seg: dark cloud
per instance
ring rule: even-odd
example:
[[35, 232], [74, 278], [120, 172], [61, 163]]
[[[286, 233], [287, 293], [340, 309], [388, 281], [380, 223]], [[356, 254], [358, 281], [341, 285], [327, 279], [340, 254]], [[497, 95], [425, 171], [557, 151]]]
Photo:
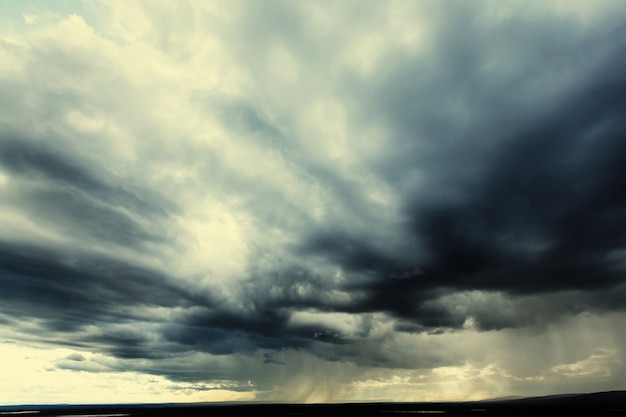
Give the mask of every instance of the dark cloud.
[[396, 259], [383, 248], [377, 247], [376, 242], [372, 242], [365, 236], [360, 237], [344, 234], [339, 230], [326, 232], [319, 232], [313, 235], [309, 241], [299, 250], [301, 254], [322, 256], [348, 270], [359, 272], [382, 272], [399, 269], [402, 265], [402, 259]]
[[[448, 309], [433, 302], [444, 294], [474, 290], [515, 295], [589, 290], [589, 305], [597, 301], [593, 292], [607, 293], [623, 283], [623, 225], [626, 208], [623, 160], [626, 155], [624, 144], [626, 82], [621, 71], [623, 44], [607, 48], [605, 43], [617, 30], [613, 24], [597, 34], [584, 34], [569, 22], [561, 22], [563, 33], [544, 27], [537, 32], [507, 32], [505, 39], [487, 39], [488, 32], [460, 13], [461, 29], [451, 29], [449, 19], [441, 30], [472, 35], [447, 38], [429, 62], [399, 59], [391, 74], [381, 84], [379, 95], [367, 102], [376, 104], [367, 114], [389, 124], [396, 135], [380, 168], [382, 177], [399, 185], [409, 232], [405, 253], [392, 254], [370, 235], [349, 236], [339, 229], [315, 234], [302, 251], [320, 255], [349, 272], [375, 272], [370, 283], [349, 288], [365, 293], [354, 308], [360, 311], [385, 311], [414, 323], [397, 327], [418, 329], [460, 328], [468, 317], [449, 314]], [[510, 74], [509, 64], [491, 54], [504, 52], [502, 41], [521, 51], [523, 59], [513, 66], [527, 72]], [[564, 90], [548, 74], [556, 68], [575, 75], [576, 82]], [[480, 318], [483, 328], [520, 325], [524, 319], [492, 323], [500, 313], [495, 306], [492, 319]], [[534, 98], [526, 91], [534, 82], [546, 83]], [[584, 62], [582, 56], [597, 60], [581, 71], [574, 64]], [[493, 60], [495, 73], [485, 72], [482, 67]], [[543, 39], [541, 47], [529, 41], [537, 36]], [[471, 125], [458, 115], [457, 109], [471, 119]], [[414, 172], [421, 180], [406, 183]], [[563, 314], [573, 313], [563, 304]], [[548, 54], [551, 47], [559, 53]], [[622, 310], [624, 304], [612, 305]]]
[[[49, 339], [50, 343], [87, 348], [97, 346], [120, 358], [137, 358], [158, 359], [188, 351], [202, 351], [218, 355], [238, 353], [252, 353], [260, 349], [309, 348], [316, 343], [344, 343], [336, 330], [324, 325], [296, 325], [288, 323], [291, 312], [304, 305], [323, 305], [319, 299], [313, 302], [299, 296], [297, 289], [281, 286], [281, 294], [274, 299], [266, 292], [250, 293], [245, 296], [251, 307], [246, 310], [237, 310], [214, 296], [198, 296], [173, 283], [173, 279], [160, 272], [110, 258], [77, 252], [45, 249], [36, 246], [4, 243], [0, 249], [0, 278], [4, 289], [3, 311], [23, 319], [36, 319], [41, 332], [65, 333], [65, 340]], [[301, 269], [282, 273], [292, 286], [303, 285], [313, 288]], [[145, 309], [150, 307], [170, 309], [181, 308], [188, 313], [170, 313], [166, 319], [151, 316]], [[99, 329], [95, 335], [84, 329], [96, 324]]]
[[[624, 244], [619, 226], [624, 212], [624, 190], [620, 180], [624, 173], [620, 162], [626, 150], [623, 145], [624, 125], [621, 121], [626, 109], [622, 97], [626, 86], [618, 73], [611, 79], [601, 79], [566, 104], [526, 127], [521, 127], [505, 150], [481, 162], [487, 171], [458, 203], [448, 201], [422, 206], [418, 195], [409, 207], [417, 236], [425, 238], [435, 258], [428, 267], [439, 273], [441, 284], [454, 286], [454, 276], [461, 276], [459, 286], [517, 291], [535, 291], [606, 286], [621, 282], [621, 272], [606, 257], [613, 251], [619, 250]], [[459, 186], [452, 181], [445, 185], [453, 189]], [[607, 84], [612, 92], [607, 95]]]
[[7, 132], [3, 132], [2, 144], [0, 158], [4, 168], [15, 173], [43, 180], [56, 182], [97, 193], [103, 190], [104, 184], [94, 178], [93, 174], [87, 170], [69, 161], [59, 153], [45, 149], [45, 145], [38, 143], [34, 143], [25, 138], [14, 135]]
[[68, 252], [24, 244], [14, 244], [3, 242], [0, 246], [0, 277], [4, 291], [3, 304], [5, 310], [21, 316], [42, 319], [51, 329], [67, 331], [77, 330], [82, 326], [93, 323], [132, 319], [132, 314], [124, 313], [120, 307], [145, 306], [155, 306], [170, 307], [191, 305], [190, 296], [179, 288], [170, 284], [166, 276], [159, 272], [107, 257], [82, 253], [76, 251]]
[[29, 217], [38, 219], [42, 228], [45, 223], [48, 227], [59, 228], [68, 235], [96, 241], [106, 241], [131, 247], [141, 247], [142, 243], [163, 241], [162, 237], [149, 230], [147, 223], [151, 221], [162, 221], [169, 216], [167, 206], [170, 210], [173, 206], [162, 198], [160, 202], [150, 191], [142, 190], [147, 195], [147, 199], [134, 192], [129, 191], [121, 184], [109, 185], [97, 177], [98, 167], [88, 167], [77, 161], [78, 155], [68, 156], [58, 151], [50, 150], [46, 145], [6, 132], [0, 132], [0, 162], [5, 171], [15, 176], [16, 185], [4, 192], [13, 206], [17, 207]]

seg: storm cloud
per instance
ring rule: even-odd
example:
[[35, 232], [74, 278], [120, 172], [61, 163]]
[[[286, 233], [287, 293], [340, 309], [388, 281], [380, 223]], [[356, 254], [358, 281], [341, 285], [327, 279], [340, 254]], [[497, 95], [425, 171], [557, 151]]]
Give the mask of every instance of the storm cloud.
[[[127, 390], [131, 402], [159, 394], [178, 399], [312, 401], [463, 399], [623, 388], [626, 340], [618, 334], [626, 319], [626, 165], [626, 41], [626, 6], [609, 0], [597, 2], [373, 2], [193, 2], [143, 4], [99, 3], [8, 6], [0, 46], [0, 216], [0, 325], [6, 358], [35, 351], [50, 382], [97, 375], [123, 388], [134, 382], [156, 388], [146, 391]], [[40, 401], [22, 394], [27, 381], [0, 397], [3, 402]], [[43, 401], [81, 401], [50, 388]], [[107, 401], [92, 383], [94, 391], [85, 391], [85, 401]]]

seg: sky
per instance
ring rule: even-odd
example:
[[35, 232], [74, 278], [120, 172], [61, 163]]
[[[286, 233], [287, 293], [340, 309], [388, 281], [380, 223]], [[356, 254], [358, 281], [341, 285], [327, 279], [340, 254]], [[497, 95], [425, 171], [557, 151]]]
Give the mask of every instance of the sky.
[[620, 0], [478, 1], [77, 1], [0, 0], [0, 404], [231, 401], [315, 402], [374, 401], [447, 401], [626, 389], [626, 52], [626, 3]]

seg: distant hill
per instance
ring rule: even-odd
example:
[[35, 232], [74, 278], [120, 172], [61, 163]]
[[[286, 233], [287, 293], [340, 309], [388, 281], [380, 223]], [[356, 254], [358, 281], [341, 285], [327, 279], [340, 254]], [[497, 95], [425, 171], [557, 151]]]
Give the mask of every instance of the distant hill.
[[527, 407], [544, 406], [566, 406], [570, 407], [587, 406], [600, 406], [607, 407], [612, 406], [624, 408], [626, 412], [626, 391], [611, 391], [607, 392], [588, 393], [578, 394], [569, 394], [553, 395], [537, 397], [518, 398], [506, 399], [498, 399], [482, 401], [480, 403], [497, 405], [501, 404], [509, 406], [523, 406]]

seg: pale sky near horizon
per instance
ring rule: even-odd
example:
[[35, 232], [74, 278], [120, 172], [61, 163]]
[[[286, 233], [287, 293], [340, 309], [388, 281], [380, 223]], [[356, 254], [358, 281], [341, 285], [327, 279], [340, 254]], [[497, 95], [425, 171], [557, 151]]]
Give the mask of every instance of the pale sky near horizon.
[[0, 1], [0, 404], [228, 401], [330, 402], [463, 400], [626, 389], [626, 36], [626, 4], [622, 1], [340, 1]]

